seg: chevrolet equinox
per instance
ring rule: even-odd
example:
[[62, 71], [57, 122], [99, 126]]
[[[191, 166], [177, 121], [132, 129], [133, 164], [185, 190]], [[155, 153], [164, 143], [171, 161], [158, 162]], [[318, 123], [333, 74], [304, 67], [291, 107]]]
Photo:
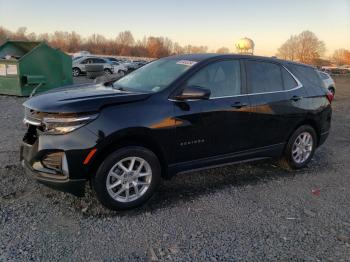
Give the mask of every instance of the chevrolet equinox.
[[227, 164], [273, 158], [278, 158], [283, 165], [291, 169], [297, 169], [306, 166], [312, 158], [316, 148], [326, 140], [330, 129], [332, 94], [328, 92], [315, 69], [308, 65], [271, 58], [239, 55], [192, 54], [163, 58], [152, 62], [116, 81], [102, 84], [83, 84], [58, 89], [35, 96], [24, 103], [25, 113], [24, 121], [28, 128], [21, 146], [21, 161], [26, 171], [43, 184], [78, 195], [84, 195], [85, 183], [89, 181], [100, 202], [110, 209], [129, 209], [144, 203], [154, 193], [162, 178], [169, 178], [177, 173]]

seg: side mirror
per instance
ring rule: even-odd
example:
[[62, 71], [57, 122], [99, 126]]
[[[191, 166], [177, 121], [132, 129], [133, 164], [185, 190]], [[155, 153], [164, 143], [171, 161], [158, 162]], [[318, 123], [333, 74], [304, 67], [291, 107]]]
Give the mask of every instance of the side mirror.
[[202, 88], [197, 86], [187, 86], [189, 87], [185, 87], [180, 94], [176, 95], [175, 98], [177, 100], [183, 101], [188, 100], [205, 100], [209, 99], [211, 93], [209, 89]]

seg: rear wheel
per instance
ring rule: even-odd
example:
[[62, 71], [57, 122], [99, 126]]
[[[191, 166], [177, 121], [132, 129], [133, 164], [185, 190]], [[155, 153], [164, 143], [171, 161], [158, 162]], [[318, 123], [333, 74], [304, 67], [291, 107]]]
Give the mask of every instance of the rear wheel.
[[130, 209], [142, 204], [148, 200], [152, 195], [160, 182], [161, 176], [161, 170], [159, 162], [155, 154], [149, 150], [143, 147], [129, 146], [116, 151], [107, 157], [101, 165], [92, 181], [93, 187], [100, 202], [107, 207], [116, 210]]
[[304, 167], [309, 163], [313, 156], [317, 143], [317, 137], [315, 131], [311, 126], [307, 125], [303, 125], [298, 128], [292, 135], [289, 140], [287, 145], [283, 156], [280, 162], [282, 166], [287, 168], [294, 169], [298, 169]]
[[104, 69], [104, 73], [107, 75], [113, 74], [111, 73], [113, 72], [109, 69]]
[[123, 76], [127, 73], [123, 70], [119, 70], [118, 73], [119, 74], [121, 75], [119, 76]]
[[73, 77], [77, 77], [81, 74], [81, 70], [78, 68], [74, 68], [73, 67], [72, 72]]

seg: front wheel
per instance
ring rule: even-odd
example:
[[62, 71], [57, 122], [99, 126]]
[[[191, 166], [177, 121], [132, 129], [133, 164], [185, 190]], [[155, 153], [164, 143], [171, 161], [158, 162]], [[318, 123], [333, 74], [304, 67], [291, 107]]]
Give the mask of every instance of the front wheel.
[[303, 125], [298, 128], [292, 135], [289, 140], [287, 145], [283, 156], [280, 162], [283, 167], [294, 169], [304, 168], [311, 160], [315, 151], [317, 143], [317, 137], [315, 131], [311, 126], [307, 125]]
[[157, 157], [153, 152], [143, 147], [130, 146], [118, 150], [108, 156], [99, 168], [95, 177], [93, 177], [92, 182], [93, 187], [100, 202], [105, 206], [111, 209], [117, 210], [130, 209], [140, 205], [147, 201], [153, 194], [160, 182], [161, 178], [161, 168]]
[[123, 70], [119, 70], [118, 73], [120, 76], [125, 76], [126, 72]]

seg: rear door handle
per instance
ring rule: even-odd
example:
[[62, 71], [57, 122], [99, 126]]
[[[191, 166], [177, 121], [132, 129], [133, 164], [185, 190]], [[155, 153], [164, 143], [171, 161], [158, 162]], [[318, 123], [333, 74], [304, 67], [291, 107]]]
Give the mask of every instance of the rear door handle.
[[248, 106], [248, 104], [246, 103], [242, 103], [238, 101], [239, 102], [235, 102], [235, 103], [231, 105], [231, 107], [235, 108], [239, 108], [237, 109]]
[[297, 96], [295, 95], [291, 97], [293, 98], [289, 99], [293, 101], [298, 101], [302, 99], [302, 97], [301, 96]]

